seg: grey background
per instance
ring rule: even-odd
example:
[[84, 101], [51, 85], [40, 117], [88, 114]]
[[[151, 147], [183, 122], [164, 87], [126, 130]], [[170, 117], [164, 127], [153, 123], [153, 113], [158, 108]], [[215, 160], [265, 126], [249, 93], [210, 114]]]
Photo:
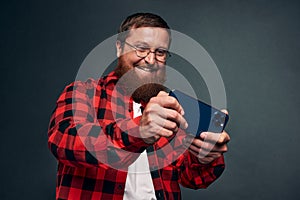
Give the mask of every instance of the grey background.
[[228, 107], [231, 117], [227, 130], [231, 135], [230, 150], [226, 155], [227, 167], [221, 178], [205, 190], [195, 190], [183, 189], [183, 199], [299, 199], [300, 194], [299, 155], [299, 102], [300, 69], [298, 64], [300, 47], [300, 5], [299, 1], [271, 0], [240, 1], [236, 0], [210, 1], [175, 0], [169, 1], [141, 1], [127, 0], [117, 1], [102, 1], [1, 1], [0, 13], [1, 97], [1, 123], [0, 130], [1, 172], [0, 199], [55, 199], [55, 189], [56, 161], [47, 148], [47, 127], [56, 99], [66, 84], [74, 80], [78, 69], [85, 56], [99, 43], [115, 33], [121, 21], [128, 15], [135, 12], [148, 11], [162, 15], [172, 28], [188, 35], [197, 41], [207, 50], [218, 66], [226, 87]]

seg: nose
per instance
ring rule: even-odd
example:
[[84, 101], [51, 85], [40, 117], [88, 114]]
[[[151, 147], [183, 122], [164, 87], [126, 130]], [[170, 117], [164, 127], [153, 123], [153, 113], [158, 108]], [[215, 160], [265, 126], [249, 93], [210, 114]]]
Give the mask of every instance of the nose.
[[144, 58], [148, 65], [149, 64], [154, 64], [156, 62], [155, 53], [156, 52], [151, 52], [153, 51], [149, 52], [149, 54]]

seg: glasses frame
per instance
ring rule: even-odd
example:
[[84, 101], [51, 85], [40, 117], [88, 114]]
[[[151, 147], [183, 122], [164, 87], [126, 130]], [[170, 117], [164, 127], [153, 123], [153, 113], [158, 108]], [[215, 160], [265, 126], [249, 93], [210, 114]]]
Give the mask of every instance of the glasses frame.
[[155, 57], [156, 60], [162, 62], [166, 62], [169, 57], [171, 57], [171, 55], [169, 51], [164, 49], [162, 49], [166, 52], [166, 56], [165, 59], [162, 60], [158, 58], [159, 56], [157, 54], [158, 50], [163, 50], [161, 49], [156, 49], [153, 51], [149, 48], [144, 48], [143, 52], [144, 51], [148, 51], [147, 52], [145, 56], [141, 56], [141, 51], [140, 53], [139, 48], [125, 41], [122, 43], [124, 43], [131, 47], [135, 50], [136, 55], [141, 58], [146, 58], [150, 53], [154, 53]]

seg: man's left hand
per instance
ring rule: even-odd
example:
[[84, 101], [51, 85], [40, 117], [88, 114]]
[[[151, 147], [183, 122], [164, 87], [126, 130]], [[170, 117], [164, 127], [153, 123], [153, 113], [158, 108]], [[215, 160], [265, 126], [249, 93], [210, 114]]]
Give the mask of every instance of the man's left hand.
[[192, 141], [188, 147], [190, 152], [197, 157], [200, 163], [204, 164], [208, 164], [210, 163], [221, 156], [222, 156], [223, 153], [227, 152], [228, 149], [227, 144], [229, 142], [230, 138], [228, 134], [224, 131], [220, 134], [220, 133], [205, 132], [201, 133], [200, 138], [193, 138]]
[[[188, 137], [185, 143], [183, 144], [188, 148], [191, 153], [197, 157], [200, 163], [204, 164], [208, 164], [223, 155], [223, 153], [227, 152], [228, 149], [227, 144], [230, 140], [230, 138], [229, 134], [225, 131], [221, 132], [223, 133], [203, 132], [201, 133], [199, 138]], [[223, 112], [228, 113], [225, 109]]]

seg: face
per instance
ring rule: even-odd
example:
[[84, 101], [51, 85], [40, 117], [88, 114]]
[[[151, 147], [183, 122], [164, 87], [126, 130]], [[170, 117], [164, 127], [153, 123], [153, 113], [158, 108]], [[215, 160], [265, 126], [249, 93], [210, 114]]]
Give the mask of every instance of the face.
[[[131, 73], [128, 80], [126, 80], [126, 85], [134, 91], [130, 91], [133, 95], [134, 100], [138, 102], [141, 100], [148, 101], [151, 97], [156, 96], [159, 91], [165, 89], [162, 85], [165, 80], [165, 62], [157, 60], [154, 53], [149, 53], [146, 57], [142, 58], [137, 56], [135, 49], [131, 46], [149, 48], [153, 52], [157, 49], [163, 49], [167, 50], [169, 46], [169, 34], [165, 29], [161, 28], [145, 27], [131, 30], [129, 34], [125, 41], [126, 43], [121, 44], [119, 41], [116, 43], [117, 51], [117, 56], [119, 57], [118, 64], [117, 73], [121, 76], [127, 73]], [[135, 85], [144, 85], [137, 89]], [[161, 84], [148, 84], [150, 83], [161, 83]]]

